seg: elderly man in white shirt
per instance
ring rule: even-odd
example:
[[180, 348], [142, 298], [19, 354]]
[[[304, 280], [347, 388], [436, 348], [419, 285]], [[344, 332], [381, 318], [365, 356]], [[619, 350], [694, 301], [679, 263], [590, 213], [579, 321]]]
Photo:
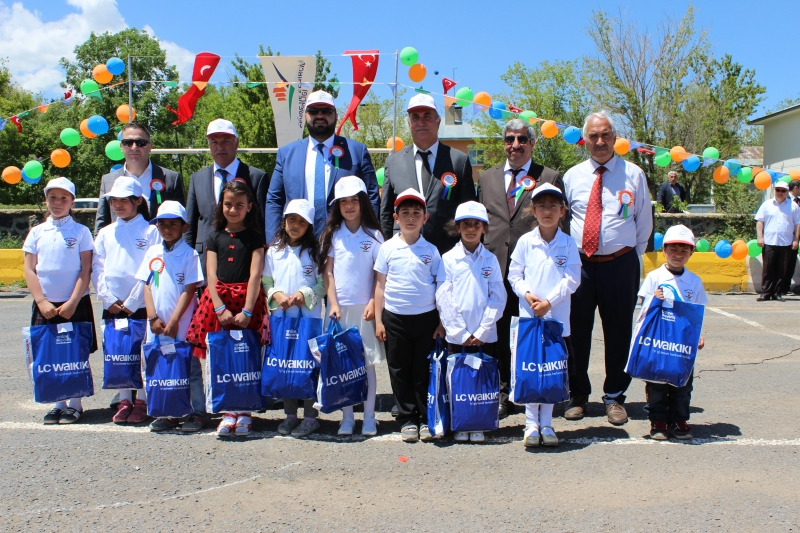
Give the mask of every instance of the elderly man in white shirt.
[[774, 185], [775, 196], [762, 204], [755, 215], [758, 245], [763, 247], [762, 283], [761, 292], [756, 301], [766, 301], [772, 299], [779, 301], [784, 301], [782, 294], [788, 292], [797, 261], [798, 237], [800, 233], [800, 207], [788, 198], [790, 185], [778, 180]]
[[592, 158], [568, 170], [564, 177], [565, 192], [571, 215], [570, 232], [579, 249], [582, 264], [580, 285], [573, 295], [570, 318], [574, 358], [570, 363], [570, 404], [565, 413], [565, 419], [576, 420], [583, 418], [591, 388], [588, 372], [595, 312], [598, 307], [604, 333], [606, 378], [603, 386], [607, 417], [611, 424], [620, 425], [627, 421], [627, 414], [624, 408], [625, 392], [632, 379], [624, 371], [631, 339], [633, 316], [640, 275], [639, 256], [645, 251], [653, 226], [651, 202], [645, 175], [639, 167], [616, 156], [613, 149], [616, 138], [616, 124], [607, 112], [603, 111], [587, 116], [582, 133]]

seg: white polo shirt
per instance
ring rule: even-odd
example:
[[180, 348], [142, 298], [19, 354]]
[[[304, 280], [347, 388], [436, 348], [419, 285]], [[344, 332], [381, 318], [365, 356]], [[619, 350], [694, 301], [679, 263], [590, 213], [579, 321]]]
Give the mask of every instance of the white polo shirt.
[[[655, 291], [660, 285], [665, 284], [669, 285], [678, 291], [682, 300], [687, 302], [704, 305], [707, 305], [708, 301], [701, 279], [695, 274], [684, 268], [684, 272], [681, 276], [676, 276], [667, 269], [667, 265], [665, 264], [660, 267], [650, 272], [646, 277], [637, 295], [643, 298], [653, 295]], [[670, 290], [664, 291], [666, 297], [672, 297]]]
[[795, 226], [800, 223], [800, 207], [789, 199], [785, 199], [780, 205], [774, 197], [761, 205], [758, 210], [754, 218], [764, 224], [764, 243], [773, 246], [787, 246], [792, 245]]
[[127, 222], [120, 218], [100, 230], [95, 240], [95, 252], [92, 265], [92, 280], [96, 289], [97, 296], [106, 310], [118, 300], [122, 300], [125, 307], [133, 311], [144, 308], [143, 283], [135, 277], [147, 251], [151, 246], [161, 243], [162, 239], [156, 227], [148, 222], [140, 214]]
[[361, 227], [354, 233], [349, 230], [343, 222], [341, 228], [333, 234], [331, 252], [334, 263], [333, 270], [336, 288], [336, 297], [339, 305], [345, 306], [356, 305], [366, 305], [373, 296], [373, 289], [375, 273], [374, 266], [380, 248], [384, 240], [380, 230], [375, 230], [368, 233]]
[[[166, 323], [170, 320], [178, 302], [180, 295], [184, 292], [186, 285], [194, 283], [200, 285], [205, 284], [198, 253], [183, 240], [179, 239], [170, 251], [162, 243], [151, 246], [146, 252], [143, 260], [136, 274], [136, 278], [146, 283], [150, 274], [150, 262], [155, 258], [161, 258], [164, 262], [164, 267], [159, 276], [159, 283], [157, 287], [153, 279], [149, 284], [153, 298], [156, 314]], [[194, 312], [197, 306], [197, 297], [192, 293], [189, 305], [180, 319], [176, 341], [184, 341]], [[148, 329], [147, 342], [152, 342], [155, 337], [148, 322]]]
[[[85, 226], [74, 221], [71, 215], [58, 220], [48, 217], [46, 221], [32, 228], [25, 239], [22, 251], [37, 255], [36, 272], [45, 298], [51, 302], [65, 302], [69, 300], [74, 290], [81, 271], [81, 252], [94, 251], [94, 246], [90, 230]], [[89, 294], [88, 286], [85, 294]]]
[[[319, 277], [318, 267], [310, 257], [309, 250], [305, 248], [300, 254], [300, 246], [292, 247], [287, 245], [282, 250], [278, 250], [277, 246], [270, 246], [265, 255], [263, 275], [274, 279], [274, 287], [268, 291], [268, 300], [276, 292], [281, 292], [290, 297], [302, 289], [313, 289]], [[321, 317], [321, 299], [317, 298], [314, 307], [310, 310], [303, 306], [301, 315], [317, 318]], [[294, 307], [288, 315], [294, 315], [298, 308]]]
[[520, 238], [511, 257], [508, 277], [508, 281], [519, 298], [519, 316], [531, 318], [535, 316], [524, 297], [527, 292], [540, 299], [549, 301], [552, 307], [544, 317], [555, 319], [563, 324], [563, 337], [570, 336], [570, 297], [580, 284], [581, 274], [581, 262], [577, 246], [572, 238], [558, 229], [553, 240], [549, 243], [543, 240], [538, 227]]
[[496, 322], [502, 316], [507, 297], [503, 282], [503, 278], [497, 258], [480, 243], [472, 254], [459, 241], [453, 249], [443, 255], [438, 275], [439, 284], [436, 294], [436, 303], [446, 334], [446, 340], [451, 343], [462, 345], [471, 335], [484, 342], [497, 342]]
[[373, 270], [386, 275], [386, 280], [384, 293], [386, 310], [399, 315], [418, 315], [435, 309], [436, 274], [439, 272], [441, 257], [436, 247], [421, 237], [412, 245], [405, 244], [399, 233], [381, 246]]

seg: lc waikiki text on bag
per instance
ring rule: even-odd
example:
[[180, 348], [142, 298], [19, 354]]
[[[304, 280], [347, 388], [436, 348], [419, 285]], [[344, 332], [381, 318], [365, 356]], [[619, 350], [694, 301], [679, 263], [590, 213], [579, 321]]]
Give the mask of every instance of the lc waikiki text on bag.
[[[673, 288], [672, 293], [674, 297], [663, 300], [650, 295], [643, 303], [642, 309], [635, 326], [629, 356], [625, 371], [633, 377], [651, 382], [664, 383], [679, 387], [685, 385], [692, 373], [696, 358], [704, 314], [704, 306], [683, 301]], [[670, 285], [661, 285], [661, 289], [666, 288], [672, 289]]]
[[146, 321], [127, 318], [109, 319], [104, 321], [103, 336], [104, 371], [102, 389], [144, 389], [142, 378], [142, 366], [141, 362], [142, 344], [146, 331]]
[[206, 337], [207, 351], [204, 377], [205, 387], [206, 410], [211, 413], [230, 412], [247, 412], [261, 410], [266, 404], [261, 394], [262, 376], [262, 348], [260, 344], [260, 334], [252, 330], [233, 330], [229, 331], [209, 332]]
[[262, 372], [262, 395], [267, 398], [311, 399], [316, 397], [319, 368], [309, 348], [309, 341], [322, 334], [322, 319], [298, 316], [294, 317], [285, 316], [270, 316], [271, 343], [266, 349]]
[[362, 403], [366, 400], [368, 388], [365, 359], [361, 335], [355, 326], [344, 331], [338, 321], [332, 318], [325, 334], [309, 341], [310, 350], [321, 367], [317, 391], [317, 400], [313, 406], [324, 413], [330, 413], [345, 407]]
[[485, 355], [481, 352], [470, 354], [463, 352], [447, 356], [447, 385], [450, 402], [451, 425], [454, 432], [489, 431], [499, 429], [499, 372], [496, 359]]
[[569, 400], [568, 371], [568, 351], [562, 335], [564, 326], [557, 320], [539, 318], [511, 317], [511, 382], [509, 398], [513, 403], [520, 404], [536, 403], [553, 404]]
[[448, 352], [446, 346], [441, 337], [437, 336], [434, 349], [429, 356], [430, 362], [430, 373], [427, 400], [427, 417], [430, 431], [435, 438], [443, 437], [450, 428], [450, 408], [448, 395], [446, 374]]
[[145, 359], [145, 375], [147, 399], [148, 415], [152, 417], [168, 417], [179, 418], [192, 413], [189, 381], [191, 366], [192, 346], [185, 342], [170, 342], [160, 343], [157, 335], [154, 343], [142, 345]]
[[26, 361], [33, 386], [34, 401], [40, 403], [50, 403], [75, 398], [94, 396], [94, 388], [89, 359], [92, 342], [92, 326], [89, 322], [61, 323], [26, 327], [22, 330]]

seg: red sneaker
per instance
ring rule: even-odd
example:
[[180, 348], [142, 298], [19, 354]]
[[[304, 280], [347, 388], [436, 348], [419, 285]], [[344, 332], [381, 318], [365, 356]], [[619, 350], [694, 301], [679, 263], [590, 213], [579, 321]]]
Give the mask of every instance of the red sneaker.
[[135, 424], [143, 422], [149, 418], [147, 412], [147, 406], [145, 401], [137, 399], [134, 403], [133, 409], [126, 422], [130, 424]]
[[112, 421], [117, 424], [122, 424], [127, 423], [128, 419], [134, 408], [132, 404], [129, 400], [123, 400], [119, 403], [119, 407], [117, 413], [113, 416]]
[[681, 440], [689, 440], [693, 438], [691, 431], [691, 427], [684, 421], [680, 421], [672, 424], [670, 428], [671, 433], [674, 438]]
[[668, 427], [666, 423], [656, 421], [652, 421], [650, 435], [653, 440], [668, 440], [669, 435], [668, 432]]

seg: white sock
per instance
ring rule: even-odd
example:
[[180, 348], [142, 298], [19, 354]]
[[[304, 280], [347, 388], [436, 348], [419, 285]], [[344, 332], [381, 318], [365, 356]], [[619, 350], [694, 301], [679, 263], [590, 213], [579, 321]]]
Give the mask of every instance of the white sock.
[[65, 401], [57, 401], [55, 407], [56, 409], [65, 410], [67, 407], [67, 402]]
[[69, 407], [82, 412], [82, 405], [81, 398], [73, 398], [68, 400], [68, 407]]
[[548, 426], [552, 426], [552, 416], [554, 404], [539, 404], [539, 418], [541, 427]]
[[147, 398], [146, 389], [138, 389], [137, 392], [137, 399], [145, 402], [146, 404]]
[[121, 402], [122, 401], [126, 400], [130, 402], [132, 402], [132, 390], [124, 389], [118, 390], [119, 394], [119, 398]]
[[539, 404], [534, 403], [526, 405], [526, 426], [535, 426], [538, 430], [539, 424]]
[[348, 420], [353, 422], [354, 418], [353, 406], [348, 406], [350, 407], [346, 407], [342, 408], [343, 417], [343, 421]]
[[368, 391], [366, 400], [364, 403], [364, 420], [371, 420], [375, 418], [375, 411], [376, 393], [377, 383], [375, 367], [374, 365], [369, 365], [365, 367], [367, 371]]

